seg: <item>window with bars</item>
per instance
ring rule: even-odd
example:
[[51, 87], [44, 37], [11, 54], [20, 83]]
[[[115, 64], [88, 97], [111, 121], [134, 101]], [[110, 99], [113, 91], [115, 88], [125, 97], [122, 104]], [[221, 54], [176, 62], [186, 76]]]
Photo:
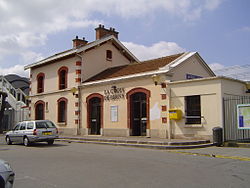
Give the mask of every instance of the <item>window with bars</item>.
[[41, 93], [44, 92], [44, 77], [45, 77], [43, 73], [39, 73], [37, 76], [37, 93]]
[[66, 123], [67, 109], [67, 99], [63, 98], [62, 98], [58, 100], [58, 122], [61, 123]]
[[62, 67], [58, 70], [59, 82], [59, 90], [64, 89], [68, 88], [67, 87], [67, 80], [68, 68], [66, 67]]
[[185, 106], [186, 120], [185, 124], [201, 124], [201, 110], [200, 95], [195, 95], [193, 96], [186, 96], [185, 99]]

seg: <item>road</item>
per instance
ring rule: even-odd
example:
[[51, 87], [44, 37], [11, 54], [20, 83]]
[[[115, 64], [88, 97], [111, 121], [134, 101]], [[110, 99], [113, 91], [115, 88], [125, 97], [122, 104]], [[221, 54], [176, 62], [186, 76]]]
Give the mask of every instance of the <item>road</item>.
[[22, 145], [5, 145], [1, 136], [0, 141], [0, 158], [9, 161], [13, 168], [16, 174], [15, 185], [16, 188], [81, 188], [98, 188], [103, 187], [128, 188], [132, 187], [140, 188], [151, 187], [155, 188], [162, 187], [176, 188], [185, 187], [214, 188], [217, 187], [224, 188], [233, 187], [249, 187], [250, 183], [250, 162], [237, 160], [216, 158], [202, 156], [188, 155], [159, 150], [102, 145], [74, 143], [58, 142], [51, 146], [44, 143], [40, 143], [26, 148]]

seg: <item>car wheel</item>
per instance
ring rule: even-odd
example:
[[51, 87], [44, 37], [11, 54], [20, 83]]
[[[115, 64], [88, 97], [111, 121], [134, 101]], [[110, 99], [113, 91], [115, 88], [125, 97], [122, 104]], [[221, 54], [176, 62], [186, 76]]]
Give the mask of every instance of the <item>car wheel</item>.
[[48, 143], [48, 145], [52, 145], [54, 142], [54, 140], [49, 140]]
[[9, 136], [6, 136], [6, 141], [7, 145], [11, 145], [12, 143], [12, 142]]
[[29, 139], [26, 137], [24, 137], [23, 142], [24, 146], [29, 146], [30, 144]]

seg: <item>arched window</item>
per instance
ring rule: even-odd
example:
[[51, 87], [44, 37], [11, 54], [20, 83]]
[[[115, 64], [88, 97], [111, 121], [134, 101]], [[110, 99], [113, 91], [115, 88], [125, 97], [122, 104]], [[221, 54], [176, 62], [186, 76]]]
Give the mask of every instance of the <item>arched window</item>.
[[38, 120], [44, 120], [45, 116], [44, 118], [45, 114], [44, 111], [44, 107], [45, 103], [42, 101], [37, 101], [35, 104], [35, 119]]
[[112, 51], [110, 50], [106, 50], [106, 59], [108, 60], [112, 60]]
[[44, 82], [45, 74], [43, 73], [39, 73], [37, 76], [37, 93], [41, 93], [44, 92]]
[[66, 123], [67, 119], [67, 99], [65, 98], [61, 98], [57, 101], [58, 105], [58, 122], [61, 123]]
[[58, 70], [59, 84], [59, 90], [64, 89], [68, 88], [67, 87], [67, 80], [68, 68], [66, 67], [62, 67]]

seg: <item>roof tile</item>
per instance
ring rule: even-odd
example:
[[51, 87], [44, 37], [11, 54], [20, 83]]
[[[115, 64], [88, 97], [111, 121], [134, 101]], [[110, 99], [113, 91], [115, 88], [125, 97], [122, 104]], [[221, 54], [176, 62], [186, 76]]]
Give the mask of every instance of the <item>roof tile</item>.
[[149, 60], [138, 63], [134, 63], [117, 67], [113, 67], [105, 70], [83, 82], [88, 82], [100, 80], [107, 79], [124, 76], [135, 74], [139, 73], [152, 71], [157, 70], [162, 67], [172, 62], [185, 53], [179, 53], [181, 54], [177, 54], [160, 58]]

